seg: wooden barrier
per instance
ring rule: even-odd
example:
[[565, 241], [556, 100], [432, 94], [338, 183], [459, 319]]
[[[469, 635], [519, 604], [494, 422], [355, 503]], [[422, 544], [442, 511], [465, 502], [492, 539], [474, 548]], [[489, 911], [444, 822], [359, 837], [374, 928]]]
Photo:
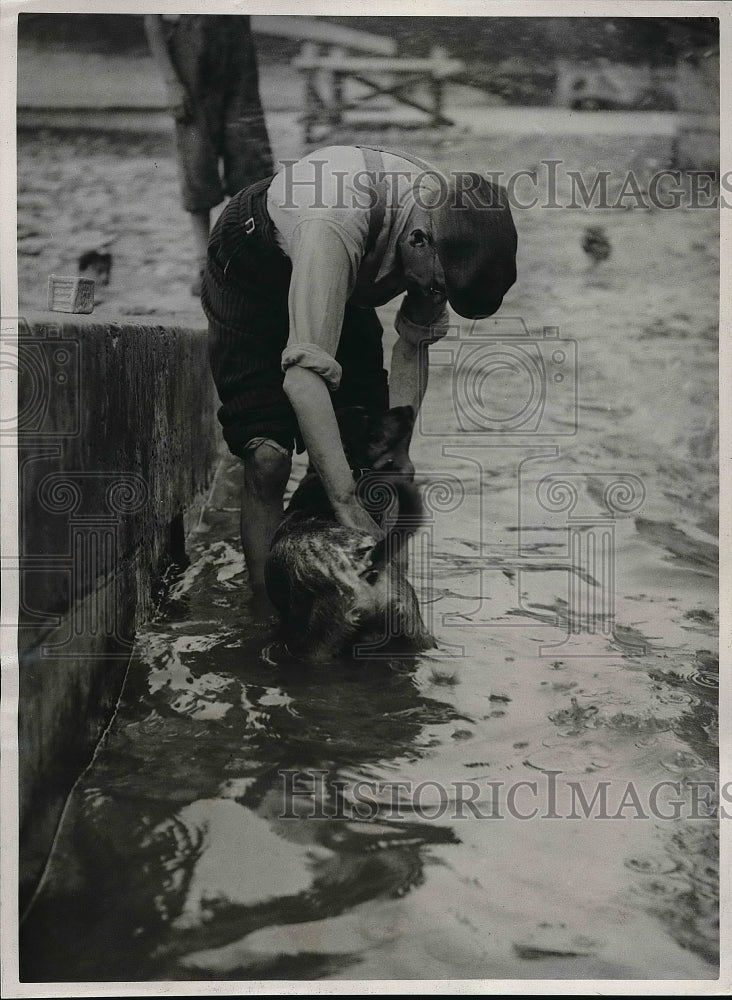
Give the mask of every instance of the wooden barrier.
[[396, 55], [397, 49], [396, 40], [386, 35], [380, 35], [331, 23], [315, 17], [276, 15], [251, 15], [251, 28], [253, 33], [319, 43], [327, 45], [343, 46], [355, 52], [364, 52], [386, 56]]
[[[376, 56], [350, 55], [341, 47], [331, 47], [327, 53], [322, 53], [316, 43], [306, 42], [293, 64], [303, 74], [305, 89], [305, 111], [302, 117], [306, 144], [323, 138], [318, 129], [328, 132], [345, 124], [347, 113], [373, 110], [368, 120], [370, 125], [377, 123], [392, 124], [397, 121], [396, 108], [401, 104], [422, 114], [415, 124], [442, 127], [454, 124], [443, 111], [444, 86], [447, 81], [464, 73], [465, 67], [462, 61], [450, 58], [443, 48], [434, 46], [428, 58], [399, 58], [395, 56]], [[362, 94], [349, 93], [349, 86], [355, 83], [361, 87]], [[379, 106], [363, 107], [375, 99], [381, 99]], [[349, 123], [355, 127], [360, 123], [352, 116]], [[427, 98], [420, 92], [427, 86]]]

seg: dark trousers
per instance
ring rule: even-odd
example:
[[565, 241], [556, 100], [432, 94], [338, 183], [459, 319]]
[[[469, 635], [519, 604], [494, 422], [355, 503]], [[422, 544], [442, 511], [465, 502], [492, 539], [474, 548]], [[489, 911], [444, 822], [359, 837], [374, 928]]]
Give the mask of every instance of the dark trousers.
[[[282, 387], [281, 355], [289, 336], [288, 295], [292, 264], [276, 243], [274, 227], [265, 208], [270, 178], [242, 190], [226, 205], [211, 235], [201, 301], [209, 321], [210, 365], [221, 403], [218, 415], [229, 450], [240, 457], [250, 439], [264, 435], [291, 451], [298, 436], [296, 417]], [[336, 358], [343, 370], [340, 388], [331, 396], [335, 410], [359, 405], [372, 413], [383, 413], [388, 407], [387, 375], [383, 366], [382, 327], [374, 309], [347, 304]]]
[[[191, 99], [192, 116], [176, 121], [176, 137], [183, 206], [189, 212], [203, 212], [221, 203], [226, 193], [232, 195], [246, 186], [272, 173], [272, 156], [258, 87], [258, 70], [249, 16], [206, 15], [182, 15], [178, 21], [168, 26], [167, 42], [172, 62]], [[223, 166], [223, 183], [219, 173], [219, 161]]]

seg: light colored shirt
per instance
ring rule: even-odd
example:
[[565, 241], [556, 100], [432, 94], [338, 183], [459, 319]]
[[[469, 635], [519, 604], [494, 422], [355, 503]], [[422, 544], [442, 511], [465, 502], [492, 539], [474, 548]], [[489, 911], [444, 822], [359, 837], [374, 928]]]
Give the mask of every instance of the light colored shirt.
[[[347, 301], [362, 306], [377, 306], [407, 289], [397, 247], [401, 236], [416, 226], [415, 183], [425, 171], [396, 154], [383, 153], [386, 199], [383, 223], [368, 267], [361, 267], [366, 251], [371, 213], [370, 182], [363, 151], [357, 147], [333, 146], [314, 151], [295, 163], [287, 163], [274, 178], [267, 194], [267, 209], [276, 230], [277, 242], [293, 263], [289, 295], [290, 332], [287, 346], [283, 354], [283, 369], [295, 364], [316, 369], [332, 390], [340, 382], [340, 368], [334, 360]], [[409, 328], [397, 322], [398, 333]]]

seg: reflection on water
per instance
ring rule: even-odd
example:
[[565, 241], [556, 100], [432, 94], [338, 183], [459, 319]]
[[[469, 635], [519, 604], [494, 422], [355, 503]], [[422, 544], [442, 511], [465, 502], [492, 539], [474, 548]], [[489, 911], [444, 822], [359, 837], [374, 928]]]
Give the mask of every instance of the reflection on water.
[[[493, 630], [470, 627], [476, 582], [445, 546], [438, 562], [440, 587], [430, 594], [446, 644], [416, 661], [340, 664], [299, 669], [272, 667], [258, 656], [266, 635], [245, 613], [241, 598], [243, 565], [234, 538], [233, 503], [216, 497], [193, 546], [191, 565], [169, 582], [158, 619], [140, 635], [117, 718], [71, 797], [44, 883], [23, 926], [23, 978], [41, 980], [399, 978], [713, 977], [717, 944], [717, 827], [703, 810], [699, 782], [713, 781], [716, 768], [716, 659], [710, 652], [654, 650], [633, 657], [596, 644], [582, 656], [536, 657], [548, 630], [561, 638], [562, 617], [537, 622], [534, 608], [517, 606], [510, 578], [501, 572], [482, 596], [483, 605], [504, 603]], [[683, 808], [673, 824], [648, 810], [654, 787], [663, 780], [679, 783], [657, 801], [657, 814]], [[544, 594], [531, 593], [537, 608], [558, 606], [550, 584]], [[217, 489], [234, 492], [235, 466], [228, 465]], [[688, 808], [695, 793], [701, 806], [693, 818]]]
[[[435, 517], [427, 573], [415, 559], [412, 570], [440, 648], [417, 661], [287, 672], [261, 662], [262, 631], [243, 612], [236, 486], [223, 474], [185, 571], [169, 583], [158, 621], [141, 634], [116, 721], [70, 799], [43, 884], [24, 923], [21, 977], [31, 980], [411, 978], [711, 978], [718, 967], [718, 827], [704, 815], [717, 772], [716, 411], [719, 241], [714, 213], [681, 209], [668, 212], [622, 211], [602, 218], [617, 252], [593, 278], [583, 271], [584, 212], [520, 212], [521, 276], [499, 316], [522, 316], [531, 335], [559, 321], [561, 337], [578, 344], [577, 416], [566, 413], [572, 394], [548, 392], [545, 436], [522, 449], [459, 433], [452, 368], [437, 354], [413, 455], [426, 480], [450, 473], [466, 489], [461, 509]], [[78, 242], [91, 228], [118, 232], [114, 281], [104, 293], [109, 316], [173, 312], [189, 301], [185, 219], [175, 206], [174, 157], [148, 140], [33, 131], [20, 137], [19, 202], [20, 300], [35, 303], [41, 282], [56, 265], [75, 266]], [[604, 635], [598, 573], [566, 561], [566, 512], [528, 521], [517, 469], [540, 445], [536, 479], [559, 470], [585, 474], [577, 494], [591, 526], [602, 513], [607, 484], [601, 470], [642, 478], [647, 504], [616, 521], [613, 633]], [[546, 137], [547, 110], [542, 108], [536, 136], [458, 134], [413, 150], [439, 165], [523, 171], [561, 142], [567, 167], [594, 173], [601, 162], [620, 184], [631, 162], [654, 170], [667, 154], [655, 135], [603, 136]], [[515, 400], [507, 392], [485, 400], [493, 419], [510, 416]], [[387, 339], [397, 302], [382, 310]], [[592, 115], [577, 121], [590, 134], [599, 124]]]

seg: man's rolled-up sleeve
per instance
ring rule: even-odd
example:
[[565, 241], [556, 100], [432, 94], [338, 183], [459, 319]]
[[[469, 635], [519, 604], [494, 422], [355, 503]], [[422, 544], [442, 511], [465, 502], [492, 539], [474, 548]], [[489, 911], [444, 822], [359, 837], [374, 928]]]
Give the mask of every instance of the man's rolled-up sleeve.
[[282, 370], [296, 366], [308, 368], [320, 374], [332, 392], [340, 385], [341, 367], [335, 360], [342, 326], [346, 302], [352, 289], [360, 258], [359, 247], [338, 224], [318, 219], [302, 221], [294, 230], [291, 250], [293, 269], [289, 292], [289, 339], [282, 356]]
[[424, 344], [432, 344], [446, 336], [450, 321], [450, 317], [447, 307], [443, 304], [435, 304], [432, 315], [425, 319], [422, 308], [419, 323], [410, 317], [410, 307], [413, 301], [408, 294], [403, 300], [395, 318], [395, 328], [401, 339], [414, 347], [418, 347]]
[[342, 373], [341, 367], [334, 357], [316, 343], [295, 343], [287, 346], [282, 354], [281, 362], [282, 370], [286, 371], [290, 368], [296, 366], [308, 368], [321, 375], [331, 391], [335, 391], [339, 387]]

